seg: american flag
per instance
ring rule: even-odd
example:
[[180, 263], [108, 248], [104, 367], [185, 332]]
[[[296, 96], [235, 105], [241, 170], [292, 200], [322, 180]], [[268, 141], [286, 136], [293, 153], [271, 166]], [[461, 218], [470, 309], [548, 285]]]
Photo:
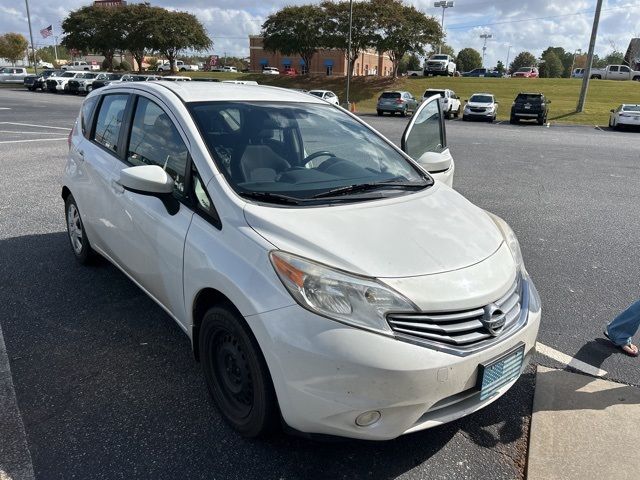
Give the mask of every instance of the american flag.
[[49, 26], [45, 28], [40, 30], [40, 32], [43, 38], [47, 38], [49, 36], [53, 35], [52, 25], [49, 25]]

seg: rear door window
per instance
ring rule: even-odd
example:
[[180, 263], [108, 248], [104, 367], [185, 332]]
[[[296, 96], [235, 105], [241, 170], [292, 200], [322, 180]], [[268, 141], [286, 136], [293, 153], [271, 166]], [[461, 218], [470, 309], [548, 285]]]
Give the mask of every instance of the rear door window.
[[95, 131], [92, 139], [96, 142], [112, 152], [118, 152], [118, 141], [125, 110], [129, 96], [126, 94], [113, 94], [104, 96], [98, 112]]
[[92, 114], [96, 104], [99, 97], [95, 96], [86, 99], [82, 104], [81, 113], [81, 129], [84, 136], [87, 137], [89, 136], [91, 128], [91, 124]]

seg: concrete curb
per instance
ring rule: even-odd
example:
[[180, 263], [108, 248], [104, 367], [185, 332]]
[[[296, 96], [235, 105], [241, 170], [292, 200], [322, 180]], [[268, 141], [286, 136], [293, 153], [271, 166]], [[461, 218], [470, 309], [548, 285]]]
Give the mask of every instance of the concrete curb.
[[627, 479], [637, 478], [640, 467], [640, 461], [637, 429], [640, 424], [640, 388], [629, 386], [584, 375], [539, 366], [536, 375], [536, 386], [531, 424], [527, 473], [528, 480], [605, 478]]

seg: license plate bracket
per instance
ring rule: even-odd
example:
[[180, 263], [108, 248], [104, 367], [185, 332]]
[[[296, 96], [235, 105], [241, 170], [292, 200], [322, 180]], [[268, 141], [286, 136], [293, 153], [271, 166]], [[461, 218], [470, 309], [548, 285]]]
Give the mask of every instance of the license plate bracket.
[[520, 342], [508, 351], [496, 358], [483, 363], [479, 364], [477, 387], [480, 391], [480, 400], [484, 400], [495, 395], [501, 387], [517, 378], [520, 374], [524, 359], [524, 354], [525, 344]]

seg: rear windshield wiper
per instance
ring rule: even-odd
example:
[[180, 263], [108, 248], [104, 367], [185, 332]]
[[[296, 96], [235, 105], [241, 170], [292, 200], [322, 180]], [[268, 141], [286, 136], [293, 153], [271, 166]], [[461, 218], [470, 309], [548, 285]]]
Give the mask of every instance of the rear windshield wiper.
[[380, 182], [372, 183], [356, 184], [340, 187], [323, 192], [313, 196], [313, 198], [322, 198], [343, 195], [353, 193], [379, 189], [397, 188], [408, 189], [421, 189], [430, 185], [429, 181], [424, 183], [407, 182]]
[[240, 192], [239, 194], [243, 197], [273, 203], [283, 204], [298, 205], [303, 201], [292, 197], [280, 194], [273, 193], [269, 192], [262, 192], [254, 191], [252, 192]]

